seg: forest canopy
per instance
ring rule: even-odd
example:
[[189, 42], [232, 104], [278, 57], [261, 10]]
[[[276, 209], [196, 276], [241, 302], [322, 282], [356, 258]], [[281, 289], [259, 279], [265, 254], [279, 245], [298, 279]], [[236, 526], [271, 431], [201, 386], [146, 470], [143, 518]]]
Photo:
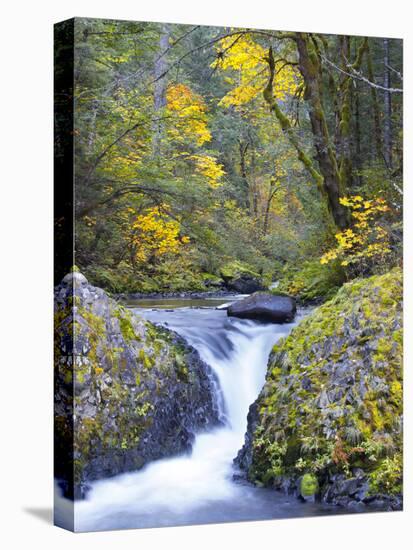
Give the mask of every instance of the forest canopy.
[[80, 19], [75, 21], [75, 103], [76, 263], [92, 282], [113, 292], [164, 292], [207, 289], [209, 284], [218, 284], [227, 267], [235, 265], [259, 276], [265, 285], [281, 279], [280, 288], [292, 294], [326, 295], [347, 279], [384, 272], [401, 263], [402, 229], [402, 42], [396, 39], [329, 35], [173, 24]]

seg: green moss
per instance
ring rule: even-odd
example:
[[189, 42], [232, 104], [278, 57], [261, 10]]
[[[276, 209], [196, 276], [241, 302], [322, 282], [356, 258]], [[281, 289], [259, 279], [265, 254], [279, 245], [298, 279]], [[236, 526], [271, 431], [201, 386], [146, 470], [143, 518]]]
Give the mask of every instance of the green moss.
[[377, 402], [374, 400], [368, 400], [368, 398], [365, 402], [365, 406], [368, 412], [369, 412], [371, 425], [373, 431], [379, 431], [379, 432], [383, 430], [385, 426], [385, 420], [383, 415], [378, 406]]
[[254, 271], [252, 267], [247, 264], [238, 261], [234, 261], [224, 265], [220, 270], [221, 277], [226, 281], [237, 278], [243, 275], [248, 275], [255, 278], [260, 278], [260, 275]]
[[201, 273], [201, 277], [203, 282], [208, 284], [210, 286], [219, 286], [223, 283], [223, 279], [222, 278], [210, 273]]
[[318, 481], [316, 476], [310, 473], [306, 473], [301, 477], [300, 489], [300, 493], [302, 497], [309, 497], [313, 496], [319, 492], [319, 486]]
[[129, 312], [124, 308], [118, 305], [113, 313], [115, 317], [119, 320], [120, 329], [125, 342], [129, 343], [133, 340], [140, 340], [140, 336], [136, 334], [132, 324], [131, 316]]
[[393, 345], [392, 341], [387, 339], [387, 337], [386, 337], [378, 339], [377, 348], [374, 358], [378, 361], [378, 360], [382, 360], [385, 361], [386, 359], [389, 355], [391, 351]]
[[402, 329], [398, 329], [393, 332], [393, 340], [400, 345], [403, 345], [403, 333]]
[[[330, 301], [317, 308], [296, 327], [287, 338], [281, 340], [273, 347], [269, 362], [267, 380], [258, 401], [258, 424], [253, 440], [250, 478], [271, 486], [275, 475], [297, 479], [305, 471], [317, 474], [318, 479], [327, 479], [330, 474], [339, 472], [351, 477], [351, 467], [362, 467], [369, 475], [379, 470], [372, 487], [384, 486], [381, 478], [393, 479], [394, 464], [382, 463], [385, 457], [393, 460], [402, 453], [401, 421], [403, 396], [402, 385], [402, 274], [396, 269], [383, 275], [354, 281], [343, 286]], [[286, 447], [280, 452], [280, 440]], [[397, 482], [392, 491], [398, 491]]]
[[403, 473], [402, 455], [398, 452], [395, 456], [386, 458], [380, 461], [378, 465], [374, 471], [369, 474], [369, 483], [370, 485], [369, 490], [370, 494], [383, 494], [396, 495], [402, 493]]
[[390, 387], [390, 397], [392, 401], [397, 408], [401, 408], [403, 403], [403, 391], [401, 382], [397, 379], [396, 379], [391, 382]]
[[189, 373], [186, 361], [184, 357], [184, 356], [179, 353], [176, 353], [175, 358], [175, 367], [177, 374], [178, 379], [184, 382], [189, 382], [188, 377]]
[[147, 415], [149, 411], [153, 411], [154, 410], [154, 406], [149, 402], [146, 402], [142, 405], [137, 407], [135, 411], [135, 412], [139, 417], [143, 417]]
[[344, 271], [338, 262], [333, 262], [324, 266], [317, 260], [304, 262], [300, 268], [288, 266], [285, 267], [278, 285], [272, 292], [277, 295], [288, 295], [296, 297], [305, 303], [320, 298], [325, 300], [333, 297], [343, 283], [344, 279]]
[[143, 348], [141, 350], [140, 348], [138, 355], [139, 361], [140, 361], [144, 368], [148, 370], [152, 368], [153, 364], [153, 361], [148, 357]]

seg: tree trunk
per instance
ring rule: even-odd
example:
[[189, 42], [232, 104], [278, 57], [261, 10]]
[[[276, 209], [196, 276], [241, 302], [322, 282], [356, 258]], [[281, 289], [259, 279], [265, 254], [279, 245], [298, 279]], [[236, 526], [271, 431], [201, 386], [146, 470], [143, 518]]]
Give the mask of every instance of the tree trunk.
[[310, 118], [312, 130], [315, 140], [316, 156], [324, 182], [324, 186], [328, 200], [329, 208], [337, 228], [344, 229], [348, 224], [348, 211], [341, 205], [339, 200], [343, 193], [336, 157], [331, 141], [322, 102], [321, 64], [314, 44], [306, 33], [297, 33], [297, 44], [299, 59], [299, 67], [305, 83], [305, 93], [304, 97], [308, 102], [310, 110]]
[[269, 215], [271, 207], [272, 201], [277, 192], [276, 183], [276, 177], [272, 177], [270, 181], [270, 187], [269, 191], [265, 210], [265, 214], [263, 228], [263, 234], [265, 235], [268, 233]]
[[[372, 143], [375, 148], [375, 154], [376, 158], [383, 159], [383, 144], [380, 111], [377, 95], [376, 89], [372, 86], [370, 88], [372, 102], [374, 122], [374, 139]], [[374, 84], [375, 80], [372, 61], [370, 48], [367, 45], [367, 62], [368, 80]]]
[[[384, 156], [386, 164], [388, 168], [392, 168], [392, 122], [391, 117], [392, 113], [391, 100], [391, 93], [385, 90], [384, 95]], [[390, 60], [390, 54], [389, 41], [386, 37], [383, 41], [384, 58], [383, 56], [384, 72], [384, 87], [388, 89], [391, 87]]]
[[[252, 214], [254, 218], [258, 218], [258, 191], [256, 179], [253, 176], [251, 180], [252, 202]], [[254, 149], [252, 149], [251, 156], [251, 173], [255, 175], [255, 164], [256, 166], [255, 157], [255, 153]]]
[[339, 91], [340, 99], [339, 130], [339, 142], [338, 159], [340, 184], [343, 189], [347, 189], [351, 188], [353, 181], [351, 146], [352, 99], [353, 81], [348, 73], [349, 69], [359, 71], [368, 43], [367, 38], [363, 39], [356, 50], [354, 61], [350, 64], [351, 45], [349, 36], [340, 37], [341, 43], [340, 52], [343, 76], [340, 82], [340, 87]]
[[[168, 49], [169, 45], [170, 29], [168, 24], [163, 24], [161, 27], [161, 31], [159, 43], [159, 52], [155, 60], [154, 67], [154, 109], [155, 119], [157, 114], [159, 114], [166, 105], [166, 92], [167, 84], [166, 73], [168, 65], [167, 64], [166, 53]], [[156, 120], [153, 125], [153, 132], [152, 151], [154, 157], [160, 157], [161, 153], [161, 145], [164, 127], [161, 120]]]
[[247, 174], [246, 159], [246, 155], [249, 147], [249, 143], [239, 140], [240, 165], [240, 173], [245, 189], [244, 188], [245, 194], [245, 201], [244, 203], [245, 207], [248, 207], [249, 197], [248, 198], [249, 192], [249, 183]]
[[356, 80], [355, 83], [355, 92], [354, 96], [355, 108], [355, 152], [356, 166], [359, 173], [358, 174], [357, 179], [358, 185], [362, 185], [362, 176], [360, 175], [360, 171], [362, 167], [361, 141], [361, 135], [360, 112], [359, 84]]
[[[351, 133], [350, 127], [351, 117], [351, 79], [345, 74], [341, 80], [339, 93], [340, 95], [339, 134], [339, 147], [338, 151], [340, 179], [343, 187], [347, 188], [351, 188], [352, 178], [351, 147], [350, 139]], [[347, 67], [350, 57], [350, 36], [340, 36], [341, 45], [340, 54], [343, 72], [347, 72]]]

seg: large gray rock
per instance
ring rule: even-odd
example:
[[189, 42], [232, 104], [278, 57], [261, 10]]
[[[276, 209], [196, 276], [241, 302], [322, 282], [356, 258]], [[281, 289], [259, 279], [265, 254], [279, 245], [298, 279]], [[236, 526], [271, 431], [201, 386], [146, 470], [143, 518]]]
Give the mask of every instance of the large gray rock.
[[353, 281], [345, 285], [333, 299], [313, 311], [285, 338], [273, 347], [269, 360], [266, 381], [260, 395], [250, 408], [244, 446], [238, 454], [236, 462], [250, 481], [297, 494], [301, 476], [305, 473], [316, 474], [320, 489], [319, 496], [323, 502], [359, 510], [368, 505], [372, 509], [402, 509], [402, 465], [403, 419], [402, 378], [403, 371], [402, 350], [403, 292], [401, 271], [396, 269], [383, 275]]
[[220, 269], [220, 274], [228, 290], [237, 292], [243, 294], [250, 294], [265, 289], [262, 282], [261, 277], [258, 273], [254, 272], [250, 267], [245, 264], [235, 261], [227, 264]]
[[268, 322], [279, 323], [291, 322], [294, 318], [296, 311], [295, 299], [285, 296], [277, 296], [265, 293], [257, 293], [232, 304], [227, 310], [227, 315], [245, 319], [250, 319]]
[[226, 282], [226, 285], [229, 290], [237, 292], [241, 294], [246, 294], [262, 290], [264, 289], [262, 282], [257, 278], [247, 274], [243, 274], [238, 277]]
[[219, 425], [218, 405], [215, 390], [216, 380], [209, 366], [202, 361], [197, 351], [186, 343], [178, 334], [152, 324], [119, 305], [102, 290], [89, 284], [81, 273], [75, 272], [66, 276], [55, 291], [55, 475], [66, 497], [78, 499], [85, 496], [90, 481], [141, 468], [150, 461], [191, 450], [195, 432]]

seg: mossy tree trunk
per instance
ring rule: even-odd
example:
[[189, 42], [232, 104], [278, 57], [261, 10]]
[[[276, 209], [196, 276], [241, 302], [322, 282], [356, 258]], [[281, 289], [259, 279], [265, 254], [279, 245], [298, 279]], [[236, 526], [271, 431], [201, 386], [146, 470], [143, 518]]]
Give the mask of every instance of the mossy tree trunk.
[[351, 106], [352, 90], [352, 85], [353, 81], [349, 71], [359, 71], [363, 58], [368, 45], [367, 37], [363, 40], [357, 49], [354, 62], [350, 64], [351, 46], [351, 40], [349, 36], [344, 36], [339, 38], [341, 45], [340, 52], [342, 67], [342, 76], [339, 88], [340, 105], [339, 122], [339, 149], [338, 153], [339, 161], [339, 174], [342, 187], [346, 189], [350, 188], [352, 184], [353, 174], [351, 158], [351, 118], [352, 110]]
[[268, 61], [270, 76], [263, 96], [279, 121], [282, 128], [297, 151], [300, 160], [313, 177], [326, 199], [335, 226], [340, 229], [347, 227], [349, 222], [348, 210], [340, 204], [340, 199], [347, 191], [351, 185], [352, 179], [351, 149], [352, 81], [349, 70], [359, 70], [368, 42], [365, 38], [357, 48], [354, 61], [350, 64], [350, 56], [351, 46], [349, 37], [340, 37], [340, 53], [342, 68], [342, 77], [338, 82], [330, 75], [328, 81], [328, 91], [334, 98], [339, 96], [339, 101], [334, 104], [336, 115], [336, 144], [334, 144], [328, 127], [325, 109], [323, 104], [324, 86], [321, 51], [316, 37], [308, 33], [295, 33], [294, 38], [297, 47], [298, 67], [303, 78], [305, 87], [304, 99], [308, 102], [310, 119], [316, 153], [317, 166], [305, 152], [299, 142], [287, 117], [282, 113], [273, 96], [273, 84], [275, 73], [275, 62], [272, 48], [269, 49]]
[[296, 39], [298, 54], [299, 68], [305, 83], [305, 92], [304, 97], [309, 105], [309, 111], [312, 130], [315, 140], [316, 157], [324, 181], [324, 185], [328, 199], [329, 208], [337, 227], [341, 229], [348, 225], [348, 212], [340, 203], [339, 199], [344, 193], [340, 176], [336, 153], [332, 143], [323, 106], [322, 71], [321, 63], [317, 43], [308, 33], [297, 33]]
[[384, 76], [384, 87], [387, 89], [384, 93], [384, 156], [387, 167], [391, 168], [393, 163], [392, 154], [392, 109], [390, 87], [391, 89], [390, 60], [390, 54], [389, 39], [385, 38], [383, 41], [383, 54]]
[[247, 153], [250, 145], [249, 141], [243, 140], [241, 136], [239, 140], [239, 144], [240, 166], [239, 164], [240, 171], [240, 175], [244, 186], [245, 192], [245, 207], [249, 207], [249, 182], [247, 172]]
[[277, 193], [279, 188], [276, 184], [277, 182], [276, 175], [270, 179], [270, 186], [266, 203], [264, 220], [263, 227], [263, 234], [267, 236], [268, 230], [269, 220], [269, 216], [272, 202]]
[[339, 199], [342, 194], [340, 178], [335, 151], [331, 141], [322, 102], [322, 78], [321, 65], [315, 44], [310, 35], [303, 33], [297, 33], [294, 38], [297, 45], [299, 61], [299, 68], [304, 80], [305, 88], [304, 98], [308, 101], [312, 131], [315, 139], [316, 157], [318, 168], [304, 150], [298, 140], [289, 120], [280, 109], [273, 95], [273, 84], [275, 73], [275, 62], [272, 48], [270, 46], [267, 60], [269, 65], [269, 80], [264, 92], [264, 97], [272, 111], [276, 116], [283, 130], [298, 153], [298, 157], [314, 179], [319, 189], [325, 198], [335, 226], [341, 229], [348, 225], [348, 215], [346, 210], [340, 203]]

